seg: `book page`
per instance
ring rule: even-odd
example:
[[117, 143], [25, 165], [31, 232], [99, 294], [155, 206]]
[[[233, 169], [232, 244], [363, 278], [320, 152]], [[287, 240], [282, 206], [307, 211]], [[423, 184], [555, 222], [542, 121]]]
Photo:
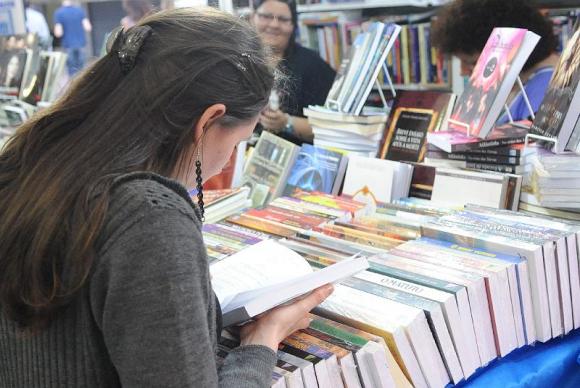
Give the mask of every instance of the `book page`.
[[226, 307], [233, 298], [239, 293], [266, 287], [292, 279], [312, 272], [310, 265], [297, 253], [271, 240], [265, 240], [239, 252], [211, 266], [210, 271], [212, 278], [212, 285], [222, 308]]

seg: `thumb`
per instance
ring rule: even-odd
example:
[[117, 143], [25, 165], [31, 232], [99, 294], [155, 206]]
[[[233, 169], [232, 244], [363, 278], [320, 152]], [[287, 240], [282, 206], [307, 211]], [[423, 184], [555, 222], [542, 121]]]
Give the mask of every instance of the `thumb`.
[[296, 307], [306, 313], [310, 311], [323, 302], [334, 290], [333, 284], [328, 284], [315, 290], [310, 294], [296, 303]]

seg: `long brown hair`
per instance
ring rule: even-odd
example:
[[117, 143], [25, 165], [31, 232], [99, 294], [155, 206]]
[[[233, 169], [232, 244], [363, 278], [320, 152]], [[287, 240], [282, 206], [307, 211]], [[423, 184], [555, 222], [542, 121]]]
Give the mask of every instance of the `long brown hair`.
[[212, 104], [223, 103], [228, 111], [221, 121], [225, 126], [254, 118], [265, 105], [274, 82], [272, 67], [255, 31], [246, 23], [220, 11], [207, 8], [164, 11], [145, 18], [138, 25], [151, 27], [153, 33], [145, 40], [133, 69], [123, 76], [116, 52], [111, 52], [85, 71], [61, 100], [22, 126], [0, 155], [0, 307], [7, 316], [19, 323], [22, 328], [35, 331], [47, 325], [61, 309], [68, 305], [89, 276], [95, 256], [95, 245], [108, 208], [109, 191], [115, 178], [124, 173], [144, 170], [170, 176], [194, 144], [193, 128], [201, 113]]

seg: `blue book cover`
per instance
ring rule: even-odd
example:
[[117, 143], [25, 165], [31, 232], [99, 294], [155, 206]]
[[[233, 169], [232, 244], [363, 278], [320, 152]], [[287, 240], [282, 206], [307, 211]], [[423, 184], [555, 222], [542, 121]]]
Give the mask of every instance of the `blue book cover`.
[[340, 178], [341, 162], [344, 156], [339, 153], [328, 150], [308, 144], [304, 144], [301, 149], [290, 173], [288, 179], [283, 195], [287, 196], [292, 194], [297, 189], [308, 191], [317, 191], [331, 194], [335, 185], [335, 181]]

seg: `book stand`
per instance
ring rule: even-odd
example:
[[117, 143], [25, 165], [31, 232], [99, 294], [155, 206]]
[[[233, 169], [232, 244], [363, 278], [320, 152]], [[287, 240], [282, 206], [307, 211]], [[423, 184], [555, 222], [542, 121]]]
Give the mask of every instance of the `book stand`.
[[[520, 77], [518, 76], [516, 81], [528, 110], [533, 121], [535, 119], [535, 115], [528, 97]], [[509, 123], [513, 126], [530, 129], [527, 126], [514, 122], [513, 117], [511, 113], [507, 102], [504, 106], [505, 112], [508, 118]], [[448, 122], [455, 125], [466, 129], [467, 136], [471, 136], [471, 128], [469, 124], [456, 120], [449, 118]]]
[[527, 150], [529, 145], [530, 139], [533, 139], [542, 141], [552, 143], [554, 144], [552, 150], [553, 153], [558, 154], [567, 154], [572, 152], [567, 152], [567, 151], [559, 153], [555, 151], [558, 149], [558, 140], [554, 138], [547, 137], [539, 135], [529, 133], [525, 135], [524, 148], [524, 152]]

